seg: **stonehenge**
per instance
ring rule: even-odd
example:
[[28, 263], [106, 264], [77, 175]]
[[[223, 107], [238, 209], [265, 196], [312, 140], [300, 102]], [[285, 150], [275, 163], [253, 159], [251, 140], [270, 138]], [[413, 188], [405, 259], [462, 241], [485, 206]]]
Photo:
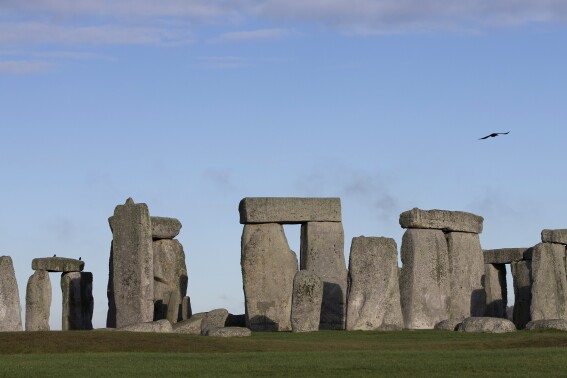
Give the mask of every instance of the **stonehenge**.
[[21, 311], [18, 287], [12, 260], [10, 256], [0, 256], [0, 332], [22, 331]]
[[297, 272], [294, 278], [293, 287], [291, 322], [293, 332], [308, 332], [317, 331], [319, 328], [321, 308], [323, 293], [323, 281], [315, 274], [306, 270], [302, 270]]

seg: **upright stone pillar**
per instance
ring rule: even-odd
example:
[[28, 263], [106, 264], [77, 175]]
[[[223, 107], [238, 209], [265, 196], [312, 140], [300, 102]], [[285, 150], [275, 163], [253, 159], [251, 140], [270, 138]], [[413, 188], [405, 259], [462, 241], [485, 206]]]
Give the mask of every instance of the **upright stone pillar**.
[[254, 331], [291, 331], [291, 315], [293, 284], [294, 277], [298, 269], [297, 256], [290, 249], [281, 224], [268, 223], [266, 224], [246, 224], [243, 229], [241, 262], [245, 299], [246, 321], [247, 327]]
[[10, 256], [0, 256], [0, 332], [5, 332], [22, 331], [22, 327], [21, 310], [18, 287], [13, 266], [12, 260]]
[[146, 204], [135, 204], [130, 197], [124, 205], [120, 205], [115, 208], [114, 215], [109, 221], [113, 234], [112, 268], [113, 294], [116, 310], [116, 327], [120, 328], [128, 325], [152, 321], [154, 313], [153, 271], [152, 231], [148, 208]]
[[49, 331], [50, 329], [49, 321], [50, 315], [50, 309], [52, 298], [52, 289], [48, 271], [42, 270], [37, 270], [30, 277], [27, 284], [26, 293], [26, 305], [25, 328], [26, 331]]
[[531, 320], [530, 310], [532, 294], [531, 292], [532, 288], [531, 268], [532, 262], [529, 260], [524, 261], [512, 262], [511, 266], [515, 298], [513, 313], [513, 321], [517, 329], [524, 329]]
[[450, 277], [450, 294], [449, 319], [463, 319], [469, 317], [479, 317], [483, 316], [486, 310], [486, 294], [483, 286], [484, 266], [484, 258], [478, 234], [462, 232], [449, 232], [446, 236], [448, 246], [448, 250]]
[[301, 247], [300, 256], [301, 270], [307, 270], [317, 275], [323, 282], [323, 300], [322, 300], [320, 329], [344, 329], [346, 316], [346, 297], [348, 273], [344, 256], [344, 234], [342, 222], [308, 222], [301, 225]]
[[323, 284], [320, 278], [313, 273], [305, 270], [301, 270], [296, 273], [294, 280], [291, 320], [293, 332], [310, 332], [319, 330], [321, 306], [323, 293]]
[[68, 273], [63, 273], [61, 277], [62, 301], [62, 330], [88, 330], [92, 329], [93, 300], [92, 293], [92, 273], [88, 272], [70, 272]]
[[506, 269], [505, 264], [493, 264], [487, 263], [485, 266], [485, 273], [484, 280], [485, 284], [486, 300], [487, 305], [486, 308], [485, 316], [489, 317], [506, 318], [507, 296], [506, 273]]
[[162, 239], [153, 241], [154, 287], [154, 301], [155, 305], [154, 320], [158, 320], [167, 318], [171, 323], [175, 323], [179, 320], [183, 318], [182, 311], [182, 300], [186, 296], [188, 279], [185, 261], [185, 255], [181, 243], [175, 239]]
[[533, 281], [532, 290], [531, 315], [532, 320], [551, 319], [567, 319], [567, 289], [566, 266], [565, 262], [566, 254], [565, 246], [561, 244], [549, 243], [540, 243], [534, 247], [532, 257], [532, 277]]
[[449, 318], [449, 299], [450, 293], [448, 249], [445, 237], [441, 230], [431, 229], [408, 229], [404, 234], [402, 242], [401, 257], [403, 265], [401, 271], [400, 282], [401, 302], [402, 312], [406, 328], [415, 329], [431, 329], [439, 322]]
[[404, 323], [401, 310], [397, 260], [397, 247], [394, 239], [378, 237], [365, 237], [361, 236], [352, 239], [349, 261], [349, 277], [348, 300], [346, 330], [362, 330], [399, 329], [403, 328]]

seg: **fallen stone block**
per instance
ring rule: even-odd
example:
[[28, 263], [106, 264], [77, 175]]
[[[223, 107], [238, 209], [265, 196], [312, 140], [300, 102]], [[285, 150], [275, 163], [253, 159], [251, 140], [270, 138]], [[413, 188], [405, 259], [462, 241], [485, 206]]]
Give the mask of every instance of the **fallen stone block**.
[[437, 229], [442, 230], [447, 232], [451, 231], [460, 232], [481, 233], [483, 228], [483, 217], [470, 213], [458, 211], [432, 210], [421, 210], [416, 207], [411, 210], [401, 213], [399, 221], [402, 228]]
[[26, 304], [25, 327], [25, 331], [49, 331], [50, 329], [49, 321], [50, 315], [50, 309], [52, 298], [52, 288], [48, 271], [36, 270], [30, 277], [27, 284], [26, 293]]
[[401, 310], [397, 260], [397, 246], [394, 239], [378, 237], [365, 237], [361, 236], [352, 239], [349, 261], [349, 282], [346, 330], [377, 330], [390, 327], [402, 329], [404, 322]]
[[294, 279], [291, 318], [292, 332], [313, 332], [319, 329], [321, 310], [321, 306], [323, 295], [323, 283], [317, 275], [309, 271], [301, 270], [296, 274]]
[[305, 198], [283, 197], [251, 197], [242, 199], [239, 205], [240, 219], [240, 224], [264, 223], [295, 224], [309, 222], [341, 222], [341, 204], [339, 198]]
[[224, 327], [226, 320], [228, 316], [228, 311], [225, 309], [216, 309], [207, 313], [203, 320], [201, 324], [201, 335], [207, 335], [210, 330], [212, 329]]
[[532, 260], [532, 248], [505, 248], [501, 249], [483, 250], [484, 260], [484, 264], [510, 264], [514, 262], [526, 260]]
[[526, 260], [528, 261], [520, 261], [511, 263], [515, 301], [513, 309], [513, 321], [517, 329], [524, 329], [527, 323], [532, 320], [530, 312], [532, 296], [532, 280], [531, 276], [532, 266], [532, 261]]
[[486, 311], [484, 315], [488, 317], [506, 318], [507, 298], [506, 264], [485, 264], [485, 274], [484, 279], [486, 299]]
[[117, 331], [136, 332], [166, 333], [170, 333], [173, 332], [172, 325], [167, 319], [163, 319], [156, 321], [133, 324], [123, 327], [117, 329]]
[[5, 332], [22, 331], [22, 327], [21, 310], [18, 287], [12, 260], [10, 256], [0, 256], [0, 332]]
[[533, 331], [538, 330], [555, 329], [553, 330], [567, 331], [567, 320], [563, 319], [543, 319], [539, 320], [531, 321], [526, 324], [525, 329]]
[[434, 329], [439, 330], [456, 331], [461, 323], [462, 323], [463, 319], [447, 319], [437, 323], [434, 327]]
[[540, 243], [534, 247], [532, 259], [532, 298], [530, 311], [532, 320], [551, 319], [567, 319], [567, 284], [565, 260], [566, 256], [566, 247], [560, 244], [548, 243]]
[[545, 243], [555, 243], [560, 244], [567, 245], [567, 229], [558, 229], [552, 230], [546, 229], [541, 231], [541, 241]]
[[493, 333], [500, 333], [513, 332], [517, 330], [513, 322], [507, 319], [487, 317], [470, 317], [463, 320], [461, 324], [458, 328], [459, 331], [466, 332]]
[[199, 335], [201, 334], [201, 328], [203, 320], [207, 313], [197, 313], [188, 319], [183, 321], [178, 322], [173, 325], [173, 332], [176, 333], [190, 334]]
[[152, 231], [152, 239], [172, 239], [176, 237], [180, 232], [182, 225], [178, 219], [165, 217], [150, 216]]
[[77, 259], [58, 257], [49, 257], [45, 258], [34, 258], [32, 261], [32, 270], [42, 270], [50, 272], [81, 272], [84, 268], [85, 262]]
[[344, 234], [342, 222], [308, 222], [301, 225], [301, 241], [300, 260], [301, 270], [307, 270], [317, 275], [323, 281], [323, 294], [320, 317], [319, 329], [345, 329], [346, 311], [346, 300], [348, 273], [344, 255]]
[[251, 336], [251, 330], [247, 328], [239, 327], [221, 327], [219, 328], [214, 328], [207, 331], [203, 336], [216, 337], [224, 337], [222, 338], [231, 337], [247, 337]]

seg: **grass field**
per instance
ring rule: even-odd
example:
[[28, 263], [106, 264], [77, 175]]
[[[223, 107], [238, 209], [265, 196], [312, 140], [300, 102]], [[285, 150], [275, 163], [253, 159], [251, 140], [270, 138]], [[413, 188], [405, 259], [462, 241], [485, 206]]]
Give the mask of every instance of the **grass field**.
[[505, 334], [476, 334], [427, 330], [423, 331], [379, 332], [356, 332], [324, 331], [306, 334], [280, 333], [254, 333], [252, 337], [227, 339], [171, 334], [123, 333], [102, 331], [0, 333], [0, 375], [5, 377], [126, 376], [138, 377], [179, 376], [286, 376], [290, 377], [381, 376], [567, 376], [567, 333], [550, 331], [542, 332], [523, 331]]

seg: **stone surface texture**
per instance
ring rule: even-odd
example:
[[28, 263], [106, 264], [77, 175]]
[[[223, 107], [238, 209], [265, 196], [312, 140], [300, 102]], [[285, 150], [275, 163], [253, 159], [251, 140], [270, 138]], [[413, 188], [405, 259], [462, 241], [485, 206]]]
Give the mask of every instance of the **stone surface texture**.
[[402, 239], [401, 258], [403, 264], [400, 277], [400, 288], [401, 304], [405, 327], [411, 329], [433, 329], [438, 322], [449, 318], [449, 298], [450, 292], [448, 247], [443, 231], [432, 229], [407, 229]]
[[555, 243], [560, 244], [567, 245], [567, 229], [558, 229], [552, 230], [546, 229], [541, 231], [541, 241], [545, 243]]
[[531, 319], [530, 311], [532, 294], [532, 286], [531, 269], [532, 261], [527, 260], [525, 261], [512, 262], [511, 267], [515, 299], [513, 311], [513, 321], [517, 329], [524, 329], [526, 325]]
[[154, 314], [153, 271], [152, 234], [149, 212], [146, 204], [135, 204], [130, 200], [124, 205], [120, 205], [116, 207], [110, 224], [113, 231], [112, 271], [113, 289], [113, 295], [116, 311], [116, 327], [120, 328], [132, 324], [151, 322]]
[[323, 281], [323, 295], [320, 318], [320, 329], [345, 329], [347, 284], [348, 276], [344, 254], [344, 234], [342, 222], [309, 222], [301, 225], [301, 235], [300, 260], [301, 270], [307, 270], [317, 275]]
[[352, 239], [349, 261], [348, 300], [346, 326], [346, 330], [375, 330], [390, 326], [402, 328], [404, 324], [401, 310], [397, 260], [397, 246], [394, 239], [379, 237], [365, 237], [361, 236]]
[[124, 327], [118, 328], [117, 331], [140, 332], [167, 333], [173, 332], [172, 324], [166, 319], [162, 319], [157, 321], [132, 324]]
[[416, 207], [411, 210], [401, 213], [399, 221], [402, 228], [437, 229], [447, 231], [465, 232], [476, 233], [481, 233], [483, 228], [483, 217], [470, 213], [458, 211], [432, 210], [421, 210]]
[[282, 225], [273, 223], [271, 224], [245, 225], [242, 236], [241, 245], [241, 264], [245, 299], [246, 319], [246, 326], [254, 331], [291, 331], [291, 308], [293, 288], [293, 280], [298, 269], [297, 255], [289, 248]]
[[339, 198], [305, 198], [283, 197], [254, 197], [242, 199], [239, 205], [240, 219], [240, 224], [261, 223], [295, 224], [309, 222], [341, 222], [341, 204]]
[[309, 271], [301, 270], [294, 276], [291, 318], [292, 332], [313, 332], [319, 329], [323, 291], [323, 283], [317, 275]]
[[527, 260], [532, 260], [532, 248], [505, 248], [501, 249], [483, 250], [485, 264], [509, 264], [513, 262]]
[[198, 313], [187, 319], [173, 324], [173, 333], [179, 333], [199, 335], [201, 334], [201, 328], [203, 320], [207, 313]]
[[50, 329], [49, 321], [50, 315], [50, 309], [52, 298], [52, 288], [48, 271], [36, 270], [30, 277], [27, 284], [26, 293], [26, 304], [25, 327], [25, 331], [49, 331]]
[[178, 240], [162, 239], [153, 242], [152, 247], [153, 252], [154, 286], [154, 320], [167, 319], [172, 323], [176, 322], [183, 319], [183, 309], [182, 300], [186, 296], [188, 279], [184, 250], [181, 244]]
[[486, 309], [485, 316], [489, 317], [506, 318], [507, 296], [506, 268], [504, 264], [485, 264], [485, 272], [484, 281], [486, 297]]
[[434, 327], [434, 329], [439, 330], [457, 331], [459, 325], [462, 323], [463, 319], [447, 319], [437, 323]]
[[470, 317], [463, 320], [458, 330], [465, 332], [495, 333], [500, 333], [513, 332], [517, 330], [514, 323], [507, 319], [487, 317]]
[[563, 319], [543, 319], [541, 320], [531, 321], [527, 323], [525, 329], [530, 330], [540, 330], [551, 329], [563, 331], [567, 331], [567, 320]]
[[81, 272], [84, 268], [85, 262], [77, 259], [58, 257], [49, 257], [45, 258], [34, 258], [32, 261], [32, 270], [44, 270], [50, 272]]
[[251, 336], [251, 330], [247, 328], [241, 327], [220, 327], [218, 328], [214, 328], [208, 331], [204, 336], [217, 337], [246, 337]]
[[456, 319], [483, 316], [486, 310], [486, 293], [483, 285], [484, 267], [484, 258], [478, 234], [459, 232], [449, 232], [446, 236], [448, 247], [449, 268], [450, 276], [450, 290], [449, 319]]
[[182, 225], [178, 219], [165, 217], [161, 217], [151, 216], [150, 218], [151, 222], [152, 236], [153, 239], [172, 239], [176, 237], [180, 232]]
[[532, 259], [532, 290], [531, 315], [531, 320], [552, 319], [567, 319], [567, 285], [565, 261], [566, 255], [565, 246], [560, 244], [546, 243], [540, 243], [534, 247]]
[[22, 325], [21, 310], [18, 287], [12, 260], [10, 256], [0, 256], [0, 332], [22, 331], [23, 329]]
[[229, 314], [227, 309], [216, 309], [207, 313], [203, 320], [201, 324], [201, 335], [207, 335], [209, 331], [213, 329], [218, 328], [224, 327]]
[[93, 329], [92, 322], [92, 318], [94, 307], [94, 300], [92, 294], [93, 275], [89, 272], [71, 272], [67, 273], [63, 273], [61, 279], [62, 301], [62, 330], [89, 330]]

